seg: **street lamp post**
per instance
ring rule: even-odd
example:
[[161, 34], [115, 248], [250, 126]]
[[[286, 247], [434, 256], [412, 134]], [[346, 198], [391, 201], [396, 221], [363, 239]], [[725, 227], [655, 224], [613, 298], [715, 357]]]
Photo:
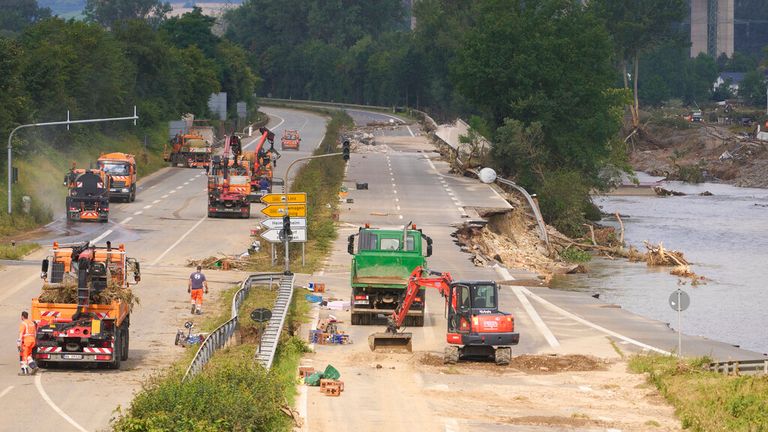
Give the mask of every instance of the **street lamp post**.
[[138, 119], [136, 106], [134, 106], [134, 111], [133, 116], [113, 118], [74, 120], [70, 120], [68, 115], [68, 119], [64, 121], [37, 123], [20, 125], [13, 129], [9, 135], [7, 148], [8, 156], [8, 215], [12, 214], [12, 138], [16, 131], [26, 128], [50, 126], [63, 125], [69, 126], [75, 124], [95, 123], [99, 122], [116, 121], [133, 120], [135, 126]]

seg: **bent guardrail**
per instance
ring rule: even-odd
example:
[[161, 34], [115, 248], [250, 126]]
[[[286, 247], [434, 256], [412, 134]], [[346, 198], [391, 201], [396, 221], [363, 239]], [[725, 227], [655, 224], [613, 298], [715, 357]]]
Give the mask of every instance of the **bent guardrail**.
[[732, 360], [710, 363], [709, 368], [710, 371], [719, 372], [723, 373], [727, 375], [732, 374], [764, 374], [768, 375], [768, 359], [760, 359], [756, 360]]
[[231, 312], [231, 319], [221, 325], [208, 335], [201, 344], [193, 359], [184, 374], [182, 382], [200, 372], [204, 366], [208, 363], [215, 352], [220, 349], [226, 346], [234, 334], [238, 324], [238, 311], [244, 300], [248, 294], [252, 285], [267, 282], [271, 285], [273, 281], [284, 276], [279, 273], [266, 273], [262, 274], [254, 274], [249, 276], [241, 283], [241, 287], [235, 294], [232, 301]]

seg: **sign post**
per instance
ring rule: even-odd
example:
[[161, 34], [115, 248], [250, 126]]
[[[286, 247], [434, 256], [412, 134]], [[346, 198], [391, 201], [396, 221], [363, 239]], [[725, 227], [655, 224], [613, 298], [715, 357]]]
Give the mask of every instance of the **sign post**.
[[682, 357], [682, 348], [681, 325], [681, 312], [685, 310], [689, 307], [690, 303], [690, 298], [687, 293], [681, 290], [682, 289], [678, 289], [672, 293], [669, 298], [669, 303], [673, 310], [677, 311], [678, 321], [677, 329], [678, 331], [678, 357]]

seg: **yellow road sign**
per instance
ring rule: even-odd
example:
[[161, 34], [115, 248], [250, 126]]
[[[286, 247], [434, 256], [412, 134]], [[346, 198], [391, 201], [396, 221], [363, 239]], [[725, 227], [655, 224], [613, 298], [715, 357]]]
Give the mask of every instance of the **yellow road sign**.
[[288, 211], [288, 216], [293, 217], [306, 217], [306, 204], [288, 204], [287, 206], [283, 204], [273, 204], [267, 206], [261, 210], [264, 215], [271, 217], [281, 217], [286, 215], [286, 206]]
[[272, 193], [264, 195], [261, 199], [261, 202], [265, 204], [278, 204], [282, 203], [297, 204], [307, 203], [307, 194], [302, 192], [303, 193], [292, 193], [284, 194]]

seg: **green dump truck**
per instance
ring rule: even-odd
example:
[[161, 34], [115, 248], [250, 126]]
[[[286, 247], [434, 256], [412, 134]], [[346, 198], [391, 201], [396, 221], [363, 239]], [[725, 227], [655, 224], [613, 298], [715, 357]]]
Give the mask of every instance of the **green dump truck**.
[[[379, 314], [389, 315], [395, 309], [404, 293], [411, 272], [418, 266], [426, 266], [426, 258], [432, 255], [432, 240], [413, 225], [402, 229], [377, 229], [368, 227], [360, 228], [358, 233], [348, 236], [348, 251], [353, 257], [351, 263], [351, 321], [353, 325], [370, 325]], [[423, 326], [425, 297], [423, 288], [409, 310], [405, 323], [406, 326], [419, 327]], [[357, 247], [355, 250], [355, 240], [357, 240]]]

